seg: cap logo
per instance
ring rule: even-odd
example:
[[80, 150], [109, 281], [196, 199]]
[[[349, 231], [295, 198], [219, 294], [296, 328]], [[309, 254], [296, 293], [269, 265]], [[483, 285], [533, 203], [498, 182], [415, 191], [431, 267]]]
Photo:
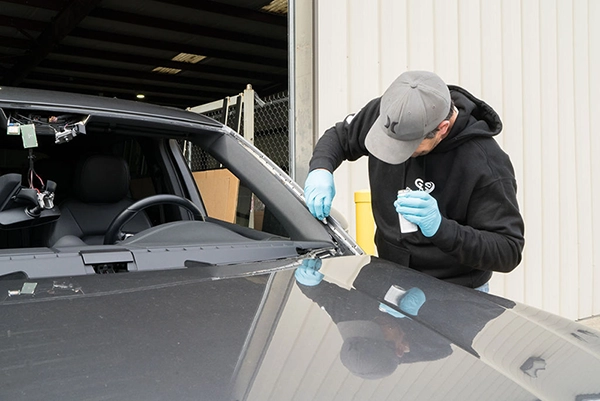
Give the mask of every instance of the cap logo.
[[389, 116], [385, 116], [387, 117], [387, 121], [384, 125], [385, 128], [388, 129], [397, 135], [399, 134], [395, 132], [395, 128], [398, 124], [398, 122], [391, 122], [390, 118]]

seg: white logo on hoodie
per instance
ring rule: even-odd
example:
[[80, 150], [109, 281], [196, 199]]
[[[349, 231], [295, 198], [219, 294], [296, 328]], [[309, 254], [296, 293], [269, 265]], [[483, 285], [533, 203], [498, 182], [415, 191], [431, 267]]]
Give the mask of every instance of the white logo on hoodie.
[[415, 186], [420, 190], [430, 194], [435, 188], [435, 184], [432, 182], [424, 182], [422, 178], [417, 178], [415, 181]]

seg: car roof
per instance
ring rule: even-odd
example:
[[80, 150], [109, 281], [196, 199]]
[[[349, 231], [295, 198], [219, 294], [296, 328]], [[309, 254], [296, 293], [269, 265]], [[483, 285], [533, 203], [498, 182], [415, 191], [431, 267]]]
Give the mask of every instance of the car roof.
[[148, 117], [155, 119], [161, 119], [192, 123], [213, 128], [220, 128], [224, 125], [204, 115], [180, 109], [155, 105], [143, 102], [72, 93], [13, 87], [0, 87], [0, 108], [25, 108], [33, 110], [70, 110], [92, 115], [101, 114], [128, 116], [133, 118]]

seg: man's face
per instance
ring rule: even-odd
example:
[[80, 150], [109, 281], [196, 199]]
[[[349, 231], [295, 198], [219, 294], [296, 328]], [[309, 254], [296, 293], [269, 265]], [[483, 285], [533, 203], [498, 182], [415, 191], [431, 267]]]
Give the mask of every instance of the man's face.
[[425, 155], [432, 151], [442, 140], [439, 130], [436, 134], [435, 137], [426, 139], [423, 140], [415, 151], [411, 156], [413, 158]]
[[440, 123], [437, 128], [436, 135], [432, 138], [427, 138], [423, 140], [415, 151], [410, 157], [413, 158], [425, 155], [431, 152], [447, 135], [450, 129], [452, 124], [456, 118], [457, 111], [455, 107], [454, 109], [455, 113], [451, 120], [445, 120]]

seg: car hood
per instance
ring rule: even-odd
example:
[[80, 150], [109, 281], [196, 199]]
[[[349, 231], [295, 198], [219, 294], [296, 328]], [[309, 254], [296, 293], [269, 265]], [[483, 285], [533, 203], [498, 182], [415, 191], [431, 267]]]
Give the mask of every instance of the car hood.
[[[237, 275], [233, 264], [222, 275], [205, 272], [203, 265], [179, 270], [98, 275], [53, 279], [0, 281], [2, 295], [0, 397], [12, 400], [113, 400], [132, 399], [157, 400], [439, 400], [588, 400], [600, 397], [600, 333], [573, 322], [505, 299], [448, 284], [371, 256], [351, 256], [323, 259], [287, 259], [244, 269]], [[294, 279], [295, 269], [309, 265], [325, 276], [305, 286]]]

